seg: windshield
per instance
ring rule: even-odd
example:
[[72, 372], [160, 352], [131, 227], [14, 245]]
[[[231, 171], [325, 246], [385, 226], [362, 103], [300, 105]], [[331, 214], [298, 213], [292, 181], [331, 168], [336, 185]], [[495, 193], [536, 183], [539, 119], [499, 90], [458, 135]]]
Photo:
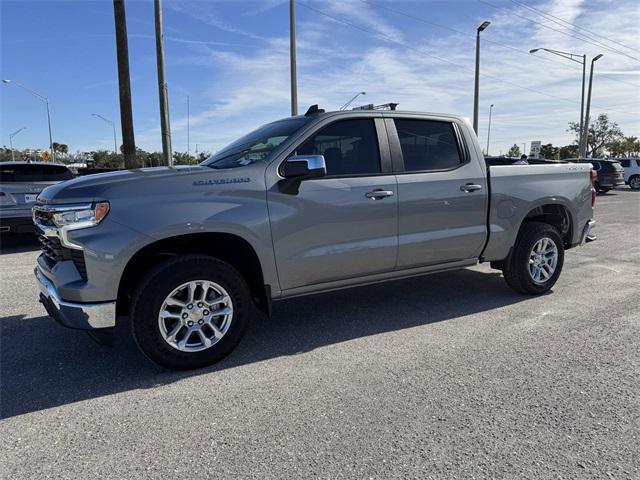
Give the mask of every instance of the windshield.
[[308, 121], [308, 119], [303, 117], [294, 117], [268, 124], [261, 127], [233, 142], [204, 161], [200, 164], [211, 167], [221, 169], [242, 167], [264, 159], [275, 149]]

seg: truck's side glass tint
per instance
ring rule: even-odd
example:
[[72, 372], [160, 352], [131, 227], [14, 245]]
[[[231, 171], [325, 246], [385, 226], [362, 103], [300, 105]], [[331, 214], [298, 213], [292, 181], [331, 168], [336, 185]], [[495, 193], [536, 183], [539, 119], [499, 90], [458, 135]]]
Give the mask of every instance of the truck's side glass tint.
[[404, 163], [405, 171], [423, 171], [453, 168], [462, 163], [454, 129], [452, 124], [448, 122], [404, 119], [394, 119], [400, 142]]
[[354, 119], [335, 122], [325, 127], [304, 143], [297, 151], [297, 155], [324, 155], [327, 169], [327, 175], [344, 175], [373, 174], [380, 173], [380, 158], [376, 133], [373, 119]]

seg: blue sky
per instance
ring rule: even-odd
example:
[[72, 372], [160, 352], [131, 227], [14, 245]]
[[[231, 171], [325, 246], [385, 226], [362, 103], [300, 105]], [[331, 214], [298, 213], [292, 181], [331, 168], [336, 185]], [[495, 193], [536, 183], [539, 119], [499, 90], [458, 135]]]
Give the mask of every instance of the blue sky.
[[[403, 1], [357, 0], [299, 0], [297, 12], [300, 111], [315, 102], [327, 109], [336, 109], [358, 91], [368, 92], [360, 103], [398, 101], [403, 109], [472, 115], [475, 28], [486, 19], [493, 23], [483, 34], [479, 141], [486, 146], [488, 106], [494, 104], [490, 152], [496, 154], [514, 144], [538, 140], [563, 145], [571, 142], [573, 136], [566, 132], [567, 122], [579, 119], [581, 66], [546, 54], [528, 55], [530, 48], [541, 47], [604, 56], [596, 65], [592, 114], [606, 112], [630, 135], [640, 136], [640, 7], [636, 0], [543, 0]], [[191, 150], [216, 150], [239, 135], [263, 123], [289, 115], [288, 1], [164, 1], [166, 57], [174, 151], [186, 151], [186, 95], [191, 97]], [[111, 128], [90, 114], [97, 113], [116, 121], [119, 144], [120, 132], [112, 1], [26, 1], [0, 0], [1, 76], [19, 82], [48, 97], [51, 104], [54, 141], [68, 144], [71, 150], [113, 149]], [[160, 139], [152, 0], [126, 1], [136, 144], [148, 150], [160, 150]], [[22, 127], [28, 128], [13, 139], [17, 148], [32, 147], [46, 148], [48, 143], [44, 105], [14, 85], [0, 88], [2, 144], [9, 144], [8, 134]]]

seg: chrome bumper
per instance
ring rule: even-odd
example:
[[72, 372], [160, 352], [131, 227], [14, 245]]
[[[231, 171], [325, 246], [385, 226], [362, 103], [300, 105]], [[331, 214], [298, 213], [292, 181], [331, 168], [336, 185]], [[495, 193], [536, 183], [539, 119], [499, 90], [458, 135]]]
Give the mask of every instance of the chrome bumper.
[[595, 224], [595, 220], [590, 220], [584, 225], [580, 241], [580, 246], [584, 245], [586, 243], [596, 240], [595, 236], [590, 234], [591, 231]]
[[38, 266], [34, 271], [40, 290], [40, 297], [39, 301], [43, 304], [48, 314], [58, 322], [64, 326], [71, 328], [85, 330], [90, 330], [108, 328], [115, 326], [116, 313], [116, 302], [96, 303], [83, 304], [79, 303], [72, 303], [62, 300], [53, 284], [42, 272]]

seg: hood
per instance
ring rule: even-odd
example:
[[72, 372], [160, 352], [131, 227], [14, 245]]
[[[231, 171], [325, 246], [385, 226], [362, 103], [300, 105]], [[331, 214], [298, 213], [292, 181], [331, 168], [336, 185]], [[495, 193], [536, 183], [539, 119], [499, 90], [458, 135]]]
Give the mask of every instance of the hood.
[[173, 167], [157, 167], [114, 171], [83, 176], [47, 187], [42, 192], [38, 197], [38, 201], [42, 203], [68, 203], [92, 201], [96, 199], [101, 199], [103, 194], [106, 190], [115, 186], [127, 187], [134, 189], [147, 183], [162, 180], [171, 182], [173, 178], [177, 179], [194, 174], [211, 174], [212, 168], [201, 166], [180, 165]]

